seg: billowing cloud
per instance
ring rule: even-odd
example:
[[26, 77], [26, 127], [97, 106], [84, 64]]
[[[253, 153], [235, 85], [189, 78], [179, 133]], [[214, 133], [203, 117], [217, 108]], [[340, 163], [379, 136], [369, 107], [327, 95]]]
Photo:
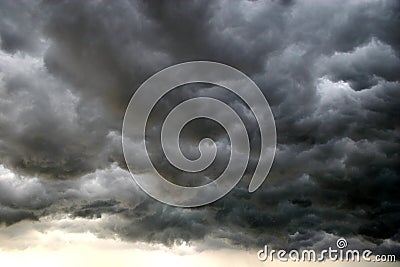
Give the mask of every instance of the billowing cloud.
[[[0, 222], [8, 225], [24, 220], [37, 220], [65, 215], [74, 218], [98, 219], [102, 222], [89, 230], [103, 237], [116, 234], [125, 240], [172, 245], [181, 241], [256, 247], [271, 243], [283, 247], [321, 247], [338, 236], [345, 236], [361, 247], [373, 244], [376, 249], [399, 253], [400, 204], [398, 194], [400, 185], [399, 166], [400, 136], [399, 132], [400, 104], [399, 4], [394, 1], [239, 1], [233, 5], [227, 1], [188, 1], [154, 3], [142, 1], [70, 1], [17, 3], [4, 1], [0, 21], [0, 164]], [[252, 154], [245, 180], [224, 198], [210, 205], [194, 209], [181, 209], [164, 205], [150, 198], [137, 187], [125, 169], [121, 148], [121, 130], [123, 115], [131, 96], [142, 82], [156, 72], [170, 65], [190, 60], [212, 60], [232, 65], [250, 76], [259, 86], [269, 101], [276, 120], [278, 141], [276, 157], [270, 175], [259, 191], [249, 194], [246, 190], [249, 176], [256, 165], [260, 142], [256, 124], [246, 105], [224, 89], [202, 84], [181, 87], [175, 90], [158, 103], [151, 115], [148, 138], [157, 136], [167, 112], [179, 103], [194, 96], [212, 96], [230, 104], [245, 121], [251, 136]], [[161, 172], [182, 183], [213, 179], [225, 168], [228, 151], [222, 150], [212, 168], [193, 176], [178, 172], [166, 162], [156, 139], [150, 145], [151, 157]], [[221, 148], [229, 148], [229, 142], [222, 128], [208, 121], [192, 122], [182, 133], [184, 152], [193, 158], [198, 154], [193, 148], [203, 136], [212, 135], [219, 143]]]

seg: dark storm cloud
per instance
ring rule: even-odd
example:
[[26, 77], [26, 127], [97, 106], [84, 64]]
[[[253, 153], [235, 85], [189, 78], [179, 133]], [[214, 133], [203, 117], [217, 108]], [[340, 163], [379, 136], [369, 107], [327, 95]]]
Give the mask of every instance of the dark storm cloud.
[[37, 27], [41, 20], [40, 16], [38, 16], [37, 1], [21, 1], [17, 2], [13, 1], [0, 1], [0, 33], [1, 39], [0, 46], [2, 50], [13, 53], [20, 50], [31, 52], [36, 52], [41, 47], [41, 43], [39, 31]]
[[8, 226], [23, 220], [38, 220], [38, 217], [34, 215], [34, 213], [30, 211], [21, 210], [17, 210], [8, 208], [1, 207], [3, 208], [0, 208], [0, 224], [4, 224], [3, 223], [7, 226]]
[[[400, 112], [399, 5], [396, 1], [353, 1], [344, 3], [332, 1], [244, 1], [233, 3], [226, 1], [213, 2], [203, 1], [156, 2], [134, 1], [48, 1], [21, 6], [5, 1], [1, 4], [9, 11], [1, 18], [0, 91], [0, 162], [18, 174], [1, 176], [0, 205], [1, 222], [9, 224], [22, 220], [65, 213], [73, 217], [102, 218], [102, 229], [92, 229], [102, 237], [114, 233], [127, 240], [172, 244], [176, 242], [217, 239], [230, 244], [256, 248], [268, 243], [284, 247], [322, 247], [339, 236], [345, 236], [360, 248], [373, 244], [377, 250], [399, 251], [400, 208], [399, 191]], [[251, 171], [247, 172], [245, 181], [224, 198], [208, 206], [195, 209], [180, 209], [167, 206], [150, 199], [130, 181], [128, 173], [116, 166], [116, 161], [122, 167], [120, 136], [123, 114], [130, 97], [139, 85], [152, 74], [172, 64], [190, 60], [210, 60], [230, 64], [252, 77], [264, 92], [272, 108], [276, 121], [278, 140], [276, 158], [270, 175], [260, 190], [250, 195], [246, 190]], [[233, 96], [211, 86], [186, 87], [182, 95], [172, 94], [155, 109], [152, 133], [158, 133], [163, 114], [184, 99], [201, 95], [215, 96], [234, 106], [245, 117], [245, 106]], [[227, 144], [227, 139], [210, 124], [190, 125], [195, 129], [184, 134], [184, 142], [195, 145], [202, 135], [212, 131], [222, 144]], [[151, 157], [163, 172], [170, 171], [156, 149]], [[221, 160], [205, 176], [219, 173], [225, 162]], [[255, 133], [255, 121], [246, 124], [250, 132]], [[259, 141], [254, 133], [252, 144], [255, 149]], [[253, 165], [257, 157], [256, 152], [250, 161]]]
[[86, 104], [81, 107], [79, 98], [72, 93], [68, 85], [55, 79], [47, 73], [46, 69], [41, 61], [28, 55], [1, 53], [0, 69], [3, 75], [1, 82], [0, 94], [1, 98], [0, 115], [0, 152], [2, 159], [2, 163], [24, 173], [55, 179], [62, 179], [70, 177], [75, 177], [106, 165], [112, 156], [114, 147], [119, 148], [119, 135], [107, 129], [101, 117], [103, 110], [96, 102]]
[[[392, 47], [379, 41], [372, 39], [371, 42], [356, 49], [351, 53], [343, 53], [332, 56], [324, 66], [327, 70], [327, 74], [332, 75], [331, 79], [335, 81], [343, 81], [348, 82], [353, 89], [358, 90], [366, 89], [378, 84], [379, 80], [392, 81], [398, 81], [398, 73], [400, 73], [400, 64], [398, 60], [398, 56]], [[381, 63], [385, 61], [385, 65]]]

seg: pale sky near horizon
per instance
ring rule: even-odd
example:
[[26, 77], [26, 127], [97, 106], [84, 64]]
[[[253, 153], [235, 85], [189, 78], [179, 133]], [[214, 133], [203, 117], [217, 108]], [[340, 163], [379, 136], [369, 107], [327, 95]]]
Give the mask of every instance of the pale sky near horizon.
[[94, 266], [98, 267], [115, 266], [148, 266], [181, 267], [191, 266], [196, 267], [222, 267], [226, 266], [237, 267], [270, 266], [275, 267], [296, 266], [300, 267], [309, 266], [330, 266], [335, 267], [360, 266], [397, 266], [397, 263], [367, 263], [363, 262], [357, 263], [330, 262], [318, 263], [294, 263], [292, 262], [284, 263], [276, 261], [272, 262], [261, 262], [257, 259], [256, 251], [248, 251], [236, 249], [221, 249], [213, 251], [206, 250], [201, 252], [191, 251], [191, 248], [164, 248], [147, 246], [147, 249], [140, 245], [126, 243], [118, 240], [104, 239], [100, 239], [89, 233], [83, 234], [66, 234], [60, 231], [50, 231], [52, 232], [36, 234], [42, 240], [38, 242], [33, 246], [23, 249], [6, 250], [0, 249], [0, 258], [1, 266], [27, 266], [50, 267], [57, 266], [64, 267], [74, 266], [81, 267]]
[[5, 230], [0, 231], [0, 260], [1, 266], [26, 266], [51, 267], [55, 266], [66, 267], [74, 266], [81, 267], [94, 266], [98, 267], [115, 266], [148, 266], [181, 267], [191, 266], [196, 267], [222, 267], [226, 266], [237, 267], [270, 266], [275, 267], [296, 266], [300, 267], [307, 266], [330, 266], [335, 267], [360, 266], [397, 266], [397, 263], [373, 263], [361, 262], [357, 263], [337, 262], [312, 263], [306, 262], [286, 262], [272, 261], [260, 262], [257, 258], [257, 251], [234, 248], [221, 248], [212, 250], [206, 249], [198, 251], [195, 244], [190, 246], [182, 245], [170, 247], [154, 244], [124, 242], [117, 238], [112, 239], [100, 238], [89, 232], [64, 232], [62, 227], [69, 223], [78, 224], [97, 223], [93, 221], [82, 219], [75, 221], [65, 218], [52, 223], [57, 226], [49, 231], [44, 222], [36, 222], [33, 229], [30, 222], [20, 222]]

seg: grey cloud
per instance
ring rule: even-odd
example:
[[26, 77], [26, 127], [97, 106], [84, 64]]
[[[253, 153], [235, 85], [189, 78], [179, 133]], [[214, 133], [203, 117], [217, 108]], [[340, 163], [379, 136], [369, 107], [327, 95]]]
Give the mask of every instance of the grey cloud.
[[39, 175], [54, 179], [62, 179], [79, 176], [100, 167], [108, 166], [111, 158], [117, 159], [120, 152], [116, 153], [120, 146], [120, 134], [114, 132], [106, 127], [101, 114], [105, 112], [97, 102], [89, 103], [81, 106], [79, 97], [72, 92], [70, 86], [56, 79], [48, 73], [41, 59], [27, 55], [1, 53], [0, 69], [2, 72], [0, 92], [1, 97], [0, 118], [1, 139], [0, 144], [0, 153], [2, 157], [2, 163], [30, 175]]
[[[400, 64], [397, 53], [391, 47], [373, 39], [369, 43], [363, 47], [359, 47], [354, 51], [350, 53], [342, 53], [334, 55], [325, 63], [321, 62], [321, 66], [328, 69], [326, 73], [333, 75], [332, 80], [349, 82], [352, 88], [356, 90], [360, 90], [372, 87], [374, 85], [378, 84], [379, 80], [384, 80], [389, 82], [398, 81], [398, 74], [400, 71]], [[381, 63], [385, 61], [385, 65]]]
[[29, 220], [36, 221], [39, 219], [38, 218], [33, 212], [24, 210], [17, 210], [4, 207], [0, 207], [0, 224], [4, 224], [3, 223], [7, 226], [14, 224], [23, 220]]
[[[13, 31], [17, 42], [8, 41], [4, 30], [0, 32], [2, 38], [0, 99], [0, 162], [17, 174], [1, 180], [0, 199], [6, 224], [65, 213], [73, 217], [101, 218], [103, 228], [93, 230], [105, 237], [115, 233], [127, 240], [165, 243], [217, 240], [235, 246], [257, 247], [267, 244], [285, 247], [322, 247], [342, 235], [358, 246], [373, 246], [381, 251], [386, 249], [398, 252], [399, 234], [399, 114], [399, 66], [398, 3], [394, 1], [324, 2], [241, 1], [234, 5], [227, 1], [211, 2], [204, 1], [155, 3], [140, 1], [75, 1], [45, 2], [40, 3], [40, 23], [32, 22], [34, 35], [20, 35], [21, 31]], [[181, 209], [165, 206], [149, 198], [131, 181], [127, 172], [115, 165], [123, 166], [119, 141], [123, 114], [130, 97], [143, 81], [157, 71], [172, 64], [190, 60], [211, 60], [229, 64], [238, 68], [255, 80], [265, 94], [275, 115], [278, 137], [277, 155], [271, 173], [259, 192], [250, 195], [246, 190], [251, 167], [242, 183], [223, 199], [211, 205], [195, 209]], [[259, 144], [255, 121], [245, 115], [246, 107], [232, 95], [221, 89], [202, 85], [185, 87], [182, 94], [173, 93], [160, 102], [154, 111], [148, 137], [156, 137], [166, 112], [183, 100], [194, 96], [211, 95], [231, 104], [246, 120], [253, 147], [251, 165], [256, 161]], [[224, 144], [228, 142], [222, 131], [213, 124], [204, 122], [190, 125], [182, 137], [185, 144], [196, 145], [201, 136], [211, 133]], [[188, 176], [170, 169], [157, 147], [157, 141], [152, 141], [152, 158], [162, 172], [173, 174], [182, 183]], [[31, 18], [30, 8], [18, 13], [14, 7], [8, 7], [10, 20], [17, 26]], [[226, 150], [222, 152], [213, 169], [195, 176], [193, 180], [219, 174], [225, 163]], [[37, 35], [45, 39], [47, 48], [42, 56], [31, 52], [37, 41]], [[23, 181], [24, 174], [32, 178]]]
[[22, 1], [18, 2], [12, 1], [0, 1], [0, 45], [1, 49], [11, 53], [14, 53], [18, 51], [25, 51], [31, 53], [36, 53], [43, 49], [43, 43], [40, 39], [40, 31], [36, 26], [41, 23], [41, 17], [39, 16], [38, 1], [34, 0], [35, 1]]

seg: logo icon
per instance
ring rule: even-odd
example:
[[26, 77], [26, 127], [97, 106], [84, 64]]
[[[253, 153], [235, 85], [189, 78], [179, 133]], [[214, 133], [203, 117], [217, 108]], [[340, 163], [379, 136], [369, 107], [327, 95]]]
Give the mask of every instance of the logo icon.
[[194, 160], [186, 158], [181, 150], [179, 139], [181, 131], [187, 123], [198, 118], [207, 118], [220, 124], [229, 135], [231, 151], [229, 161], [221, 175], [211, 182], [204, 185], [191, 187], [174, 184], [163, 177], [157, 170], [150, 158], [146, 146], [146, 125], [150, 114], [157, 102], [173, 89], [180, 86], [193, 83], [204, 83], [213, 84], [224, 88], [232, 92], [249, 106], [257, 122], [261, 137], [261, 145], [259, 159], [248, 188], [248, 192], [253, 192], [261, 185], [268, 175], [274, 159], [276, 144], [276, 132], [274, 118], [269, 105], [262, 92], [250, 78], [235, 68], [220, 63], [205, 61], [192, 61], [171, 66], [153, 75], [141, 85], [132, 97], [126, 110], [123, 122], [122, 137], [123, 152], [129, 170], [136, 183], [149, 195], [157, 200], [170, 205], [182, 207], [193, 207], [205, 205], [218, 200], [232, 190], [242, 177], [249, 162], [250, 150], [250, 143], [246, 128], [240, 116], [227, 104], [220, 100], [209, 97], [195, 97], [182, 102], [172, 109], [162, 124], [161, 133], [161, 144], [163, 152], [170, 164], [182, 171], [189, 172], [199, 172], [206, 169], [214, 162], [217, 152], [217, 145], [211, 138], [205, 138], [200, 141], [198, 147], [201, 156]]
[[336, 244], [339, 249], [343, 249], [347, 247], [348, 243], [347, 245], [347, 240], [343, 238], [339, 238], [336, 243]]

